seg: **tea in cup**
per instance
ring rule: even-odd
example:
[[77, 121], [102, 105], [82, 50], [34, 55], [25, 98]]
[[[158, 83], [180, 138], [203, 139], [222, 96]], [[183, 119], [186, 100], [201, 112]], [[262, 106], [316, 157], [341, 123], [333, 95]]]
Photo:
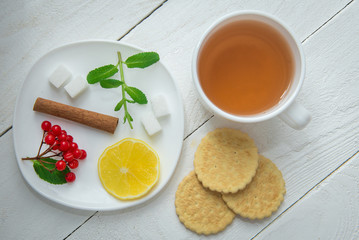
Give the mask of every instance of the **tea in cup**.
[[277, 115], [290, 126], [296, 129], [302, 129], [308, 124], [311, 118], [309, 112], [302, 106], [294, 101], [303, 83], [305, 67], [304, 57], [300, 42], [295, 39], [293, 35], [281, 21], [270, 15], [257, 11], [243, 11], [230, 14], [220, 19], [206, 31], [195, 50], [192, 67], [194, 83], [205, 106], [215, 114], [237, 122], [257, 122], [269, 119]]

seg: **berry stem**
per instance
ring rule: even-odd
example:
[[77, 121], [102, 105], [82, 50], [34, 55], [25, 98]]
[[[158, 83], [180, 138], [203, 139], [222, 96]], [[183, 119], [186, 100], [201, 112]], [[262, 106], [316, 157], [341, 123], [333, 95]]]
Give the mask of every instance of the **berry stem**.
[[54, 171], [56, 167], [55, 167], [52, 169], [50, 169], [43, 164], [43, 162], [48, 163], [48, 162], [41, 160], [39, 161], [42, 166], [47, 170], [50, 172], [53, 172]]
[[38, 150], [37, 156], [39, 156], [42, 146], [44, 142], [45, 133], [47, 132], [43, 131], [43, 134], [41, 143]]
[[26, 158], [22, 158], [22, 160], [39, 160], [39, 158], [35, 157], [24, 157]]
[[48, 156], [42, 158], [49, 158], [53, 157], [60, 156], [61, 153], [56, 153], [58, 154], [55, 154]]
[[[61, 155], [61, 151], [60, 153], [56, 153], [52, 152], [52, 148], [50, 145], [50, 147], [46, 149], [43, 153], [39, 154], [35, 157], [26, 157], [21, 159], [24, 160], [39, 160], [52, 157], [59, 156]], [[55, 154], [48, 156], [43, 156], [48, 153], [51, 152]]]
[[58, 154], [54, 154], [49, 156], [44, 156], [42, 155], [34, 157], [27, 157], [21, 159], [23, 160], [35, 160], [44, 161], [41, 159], [44, 159], [54, 157], [59, 156], [62, 154], [60, 153], [56, 153]]
[[44, 152], [37, 156], [40, 158], [44, 156], [46, 154], [52, 151], [52, 146], [49, 146]]
[[56, 163], [46, 161], [41, 159], [40, 159], [37, 161], [44, 163], [50, 164], [54, 164]]

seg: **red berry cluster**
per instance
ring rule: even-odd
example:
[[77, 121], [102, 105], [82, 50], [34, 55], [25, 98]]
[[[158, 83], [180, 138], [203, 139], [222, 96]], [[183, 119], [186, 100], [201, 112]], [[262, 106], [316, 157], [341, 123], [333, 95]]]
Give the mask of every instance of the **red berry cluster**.
[[[73, 137], [70, 135], [58, 125], [53, 125], [48, 121], [42, 121], [41, 127], [44, 132], [42, 144], [44, 143], [50, 146], [39, 156], [43, 156], [48, 153], [53, 153], [53, 155], [48, 157], [58, 157], [60, 158], [55, 164], [56, 169], [59, 171], [65, 170], [67, 165], [71, 169], [77, 168], [79, 164], [78, 160], [82, 160], [86, 158], [87, 154], [85, 150], [78, 148], [78, 144], [73, 141]], [[68, 172], [65, 176], [66, 182], [72, 182], [77, 178], [73, 172]]]

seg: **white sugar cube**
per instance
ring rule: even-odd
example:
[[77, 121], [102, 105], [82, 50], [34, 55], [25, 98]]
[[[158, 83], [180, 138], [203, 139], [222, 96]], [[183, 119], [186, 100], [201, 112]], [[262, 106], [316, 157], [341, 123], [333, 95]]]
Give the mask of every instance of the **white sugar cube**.
[[78, 95], [85, 89], [86, 89], [88, 85], [86, 80], [80, 76], [78, 76], [75, 78], [64, 87], [68, 94], [73, 98], [74, 98]]
[[148, 111], [143, 115], [141, 120], [144, 127], [147, 133], [151, 136], [161, 131], [162, 128], [160, 124], [152, 111]]
[[72, 77], [72, 73], [63, 65], [59, 65], [55, 70], [50, 76], [48, 80], [57, 88], [58, 88], [61, 86], [68, 80]]
[[162, 94], [154, 96], [151, 100], [151, 103], [154, 114], [157, 118], [166, 116], [170, 114], [170, 111], [165, 97]]

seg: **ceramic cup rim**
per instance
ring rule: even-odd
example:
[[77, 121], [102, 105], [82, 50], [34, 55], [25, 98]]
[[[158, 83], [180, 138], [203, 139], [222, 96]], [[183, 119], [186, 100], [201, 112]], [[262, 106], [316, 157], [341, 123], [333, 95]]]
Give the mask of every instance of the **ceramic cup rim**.
[[[192, 61], [192, 77], [197, 91], [200, 96], [200, 98], [206, 107], [215, 114], [227, 119], [237, 122], [249, 123], [254, 122], [258, 122], [270, 119], [280, 114], [289, 107], [297, 96], [302, 86], [304, 78], [305, 70], [304, 54], [301, 43], [297, 39], [290, 29], [286, 25], [283, 21], [274, 16], [264, 12], [255, 10], [246, 10], [244, 11], [239, 11], [233, 12], [222, 17], [217, 20], [204, 32], [194, 50]], [[206, 39], [210, 34], [216, 28], [221, 24], [233, 18], [242, 17], [249, 17], [248, 16], [262, 18], [266, 19], [266, 24], [269, 21], [274, 23], [281, 28], [281, 30], [286, 32], [290, 39], [287, 41], [291, 41], [294, 45], [295, 49], [291, 48], [292, 52], [296, 52], [299, 58], [296, 62], [295, 71], [297, 71], [297, 76], [292, 82], [296, 82], [295, 86], [289, 86], [290, 94], [287, 95], [282, 103], [276, 107], [272, 108], [258, 114], [250, 115], [235, 115], [224, 111], [211, 102], [203, 90], [200, 83], [197, 68], [199, 53]]]

